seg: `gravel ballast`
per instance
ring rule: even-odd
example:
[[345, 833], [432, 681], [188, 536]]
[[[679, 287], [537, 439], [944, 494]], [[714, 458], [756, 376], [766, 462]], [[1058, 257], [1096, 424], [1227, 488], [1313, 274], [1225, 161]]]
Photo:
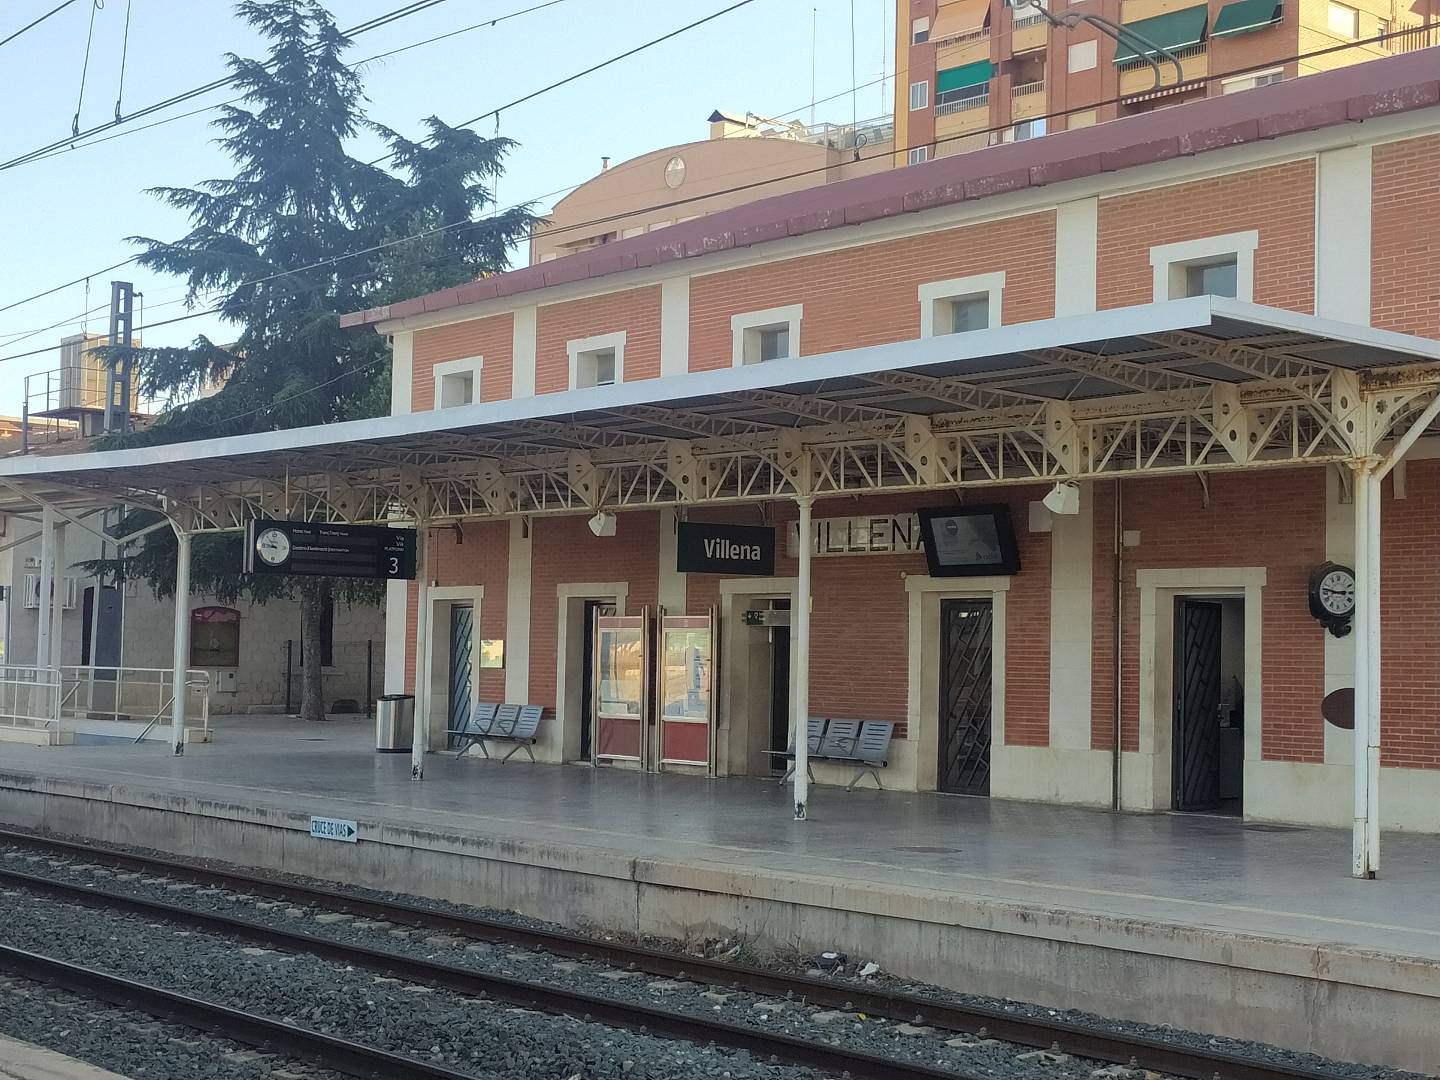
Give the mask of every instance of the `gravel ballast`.
[[[0, 847], [0, 865], [77, 884], [94, 884], [112, 890], [356, 944], [563, 987], [709, 1017], [964, 1072], [1029, 1080], [1089, 1080], [1102, 1064], [973, 1037], [810, 1006], [802, 1001], [781, 1001], [740, 992], [612, 969], [600, 962], [575, 961], [506, 947], [479, 945], [458, 939], [191, 885], [167, 878], [147, 877], [18, 847]], [[1062, 1020], [1126, 1034], [1143, 1034], [1164, 1040], [1324, 1070], [1346, 1080], [1424, 1080], [1416, 1074], [1377, 1067], [1340, 1063], [1253, 1043], [986, 998], [884, 977], [855, 981], [866, 988], [902, 991], [938, 1000], [981, 1005], [1023, 1015]], [[418, 902], [433, 909], [551, 929], [559, 929], [515, 914], [432, 901]], [[418, 901], [355, 888], [353, 892], [371, 899]], [[768, 966], [795, 971], [794, 963], [772, 958]], [[646, 946], [675, 948], [677, 943], [646, 941]], [[295, 881], [327, 888], [334, 885], [295, 877]]]

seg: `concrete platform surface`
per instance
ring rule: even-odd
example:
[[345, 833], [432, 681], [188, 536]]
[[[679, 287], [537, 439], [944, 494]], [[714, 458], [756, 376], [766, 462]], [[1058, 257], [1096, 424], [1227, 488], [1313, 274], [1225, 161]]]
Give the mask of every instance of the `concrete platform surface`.
[[1124, 814], [941, 795], [813, 787], [809, 822], [790, 821], [789, 787], [748, 777], [718, 780], [511, 762], [502, 766], [479, 759], [429, 755], [424, 782], [409, 780], [409, 755], [373, 753], [367, 721], [352, 717], [315, 725], [284, 717], [227, 717], [215, 744], [192, 747], [178, 760], [161, 747], [0, 747], [0, 787], [25, 776], [113, 784], [376, 822], [400, 822], [497, 838], [570, 845], [631, 857], [662, 858], [925, 889], [1122, 917], [1141, 918], [1440, 960], [1440, 838], [1387, 833], [1382, 846], [1382, 878], [1364, 882], [1348, 877], [1350, 834], [1337, 830], [1257, 824], [1211, 816]]
[[125, 1080], [123, 1076], [45, 1048], [19, 1041], [0, 1035], [0, 1080]]
[[[1386, 834], [1380, 881], [1349, 878], [1349, 834], [1196, 815], [1136, 815], [925, 794], [812, 787], [809, 822], [792, 821], [789, 788], [757, 778], [717, 779], [429, 756], [423, 783], [409, 780], [409, 755], [374, 753], [369, 722], [355, 716], [316, 725], [278, 717], [227, 717], [212, 744], [191, 746], [180, 759], [157, 746], [0, 747], [0, 821], [475, 904], [517, 909], [541, 919], [680, 938], [732, 933], [767, 946], [808, 950], [834, 946], [879, 961], [888, 971], [980, 993], [1261, 1040], [1345, 1059], [1433, 1071], [1440, 1018], [1440, 843], [1433, 835]], [[356, 820], [357, 845], [310, 837], [310, 814]]]

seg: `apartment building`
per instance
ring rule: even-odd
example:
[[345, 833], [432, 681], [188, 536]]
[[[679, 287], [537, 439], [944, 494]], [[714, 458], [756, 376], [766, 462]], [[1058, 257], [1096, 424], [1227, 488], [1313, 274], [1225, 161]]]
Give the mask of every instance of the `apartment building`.
[[[1105, 0], [1066, 4], [1061, 0], [897, 0], [895, 115], [896, 163], [914, 163], [1005, 141], [1022, 140], [1208, 96], [1221, 95], [1440, 43], [1440, 5], [1431, 0]], [[1068, 29], [1054, 26], [1041, 7], [1057, 16], [1094, 16], [1109, 20], [1179, 58], [1180, 72], [1167, 60], [1160, 63], [1159, 78], [1138, 40], [1119, 41], [1087, 21]], [[1398, 31], [1404, 32], [1377, 44], [1368, 40]]]

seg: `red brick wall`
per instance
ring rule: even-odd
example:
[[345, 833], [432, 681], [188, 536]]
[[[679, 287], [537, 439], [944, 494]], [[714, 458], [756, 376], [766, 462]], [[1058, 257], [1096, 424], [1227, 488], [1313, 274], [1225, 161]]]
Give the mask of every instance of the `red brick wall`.
[[[475, 630], [477, 638], [506, 638], [509, 525], [505, 522], [469, 522], [464, 525], [464, 541], [458, 543], [456, 533], [450, 528], [433, 529], [430, 534], [429, 580], [441, 586], [483, 586], [484, 594], [480, 606], [480, 621]], [[415, 641], [418, 588], [412, 581], [407, 593], [406, 661], [405, 666], [406, 686], [413, 691], [415, 684]], [[505, 701], [505, 673], [503, 669], [482, 669], [477, 672], [475, 691], [477, 700]]]
[[696, 277], [690, 287], [690, 368], [698, 372], [732, 365], [732, 315], [799, 303], [804, 305], [800, 353], [805, 355], [915, 338], [920, 332], [919, 284], [1003, 270], [1007, 273], [1003, 297], [1003, 321], [1008, 324], [1048, 318], [1054, 314], [1055, 214], [1047, 212]]
[[1313, 312], [1314, 280], [1314, 164], [1306, 160], [1104, 199], [1099, 204], [1097, 300], [1100, 309], [1152, 302], [1153, 276], [1148, 254], [1152, 246], [1256, 229], [1260, 237], [1254, 264], [1254, 302], [1306, 313]]
[[512, 394], [513, 316], [508, 313], [446, 326], [419, 330], [414, 333], [413, 352], [412, 411], [427, 411], [435, 406], [433, 368], [437, 363], [479, 356], [483, 357], [481, 384], [481, 401], [507, 400]]
[[[923, 553], [899, 555], [824, 556], [812, 559], [812, 647], [810, 693], [812, 714], [895, 721], [897, 738], [904, 737], [908, 697], [908, 600], [903, 577], [928, 573]], [[1015, 522], [1022, 567], [1006, 597], [1006, 743], [1014, 745], [1048, 745], [1050, 548], [1048, 535], [1028, 533], [1028, 503], [1044, 492], [1020, 488], [975, 494], [969, 502], [1006, 502]], [[954, 505], [945, 496], [935, 494], [818, 501], [813, 511], [815, 520], [912, 511], [925, 506]], [[777, 576], [794, 576], [796, 560], [788, 554], [786, 539], [798, 512], [791, 504], [775, 503], [768, 520], [777, 527]], [[690, 575], [687, 584], [688, 611], [699, 615], [719, 603], [719, 575]], [[693, 513], [693, 520], [758, 524], [761, 517], [750, 507]]]
[[1440, 188], [1440, 134], [1375, 147], [1373, 155], [1372, 200], [1372, 322], [1377, 327], [1440, 339], [1440, 215], [1437, 211], [1437, 192]]
[[568, 341], [623, 331], [626, 335], [623, 364], [623, 381], [658, 378], [660, 371], [660, 288], [656, 285], [540, 307], [537, 314], [536, 347], [537, 358], [536, 393], [560, 392], [569, 388]]
[[532, 521], [532, 591], [530, 667], [530, 703], [544, 705], [549, 711], [555, 708], [558, 613], [557, 584], [569, 582], [629, 582], [626, 613], [638, 613], [642, 607], [658, 602], [659, 516], [656, 512], [620, 513], [615, 537], [595, 538], [588, 529], [586, 516], [540, 517]]
[[1440, 588], [1440, 460], [1413, 461], [1407, 465], [1405, 500], [1393, 499], [1393, 486], [1387, 481], [1382, 492], [1382, 705], [1381, 710], [1382, 766], [1440, 769], [1440, 621], [1440, 610], [1434, 600]]
[[[1126, 751], [1138, 750], [1139, 606], [1136, 571], [1143, 569], [1205, 567], [1266, 567], [1268, 579], [1263, 591], [1263, 715], [1262, 754], [1268, 760], [1322, 762], [1324, 739], [1319, 707], [1323, 694], [1323, 628], [1308, 614], [1308, 573], [1325, 558], [1325, 480], [1321, 469], [1271, 471], [1263, 474], [1216, 473], [1210, 477], [1210, 507], [1203, 508], [1201, 486], [1195, 477], [1126, 480], [1123, 491], [1122, 529], [1140, 531], [1140, 546], [1124, 549], [1122, 678], [1123, 682], [1122, 745]], [[1113, 572], [1109, 505], [1103, 509], [1097, 499], [1095, 602], [1096, 638], [1111, 637]], [[1094, 654], [1095, 710], [1092, 719], [1092, 746], [1110, 749], [1113, 714], [1109, 705], [1113, 652], [1099, 647]], [[1246, 687], [1247, 701], [1254, 701], [1255, 688]]]

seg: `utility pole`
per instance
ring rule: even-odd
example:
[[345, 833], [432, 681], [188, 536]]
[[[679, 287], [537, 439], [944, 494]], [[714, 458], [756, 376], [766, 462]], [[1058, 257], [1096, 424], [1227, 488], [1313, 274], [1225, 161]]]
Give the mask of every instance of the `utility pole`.
[[134, 288], [131, 282], [112, 281], [112, 286], [108, 343], [111, 347], [120, 346], [128, 351], [118, 360], [112, 356], [107, 366], [104, 423], [105, 434], [129, 432], [131, 423], [131, 382], [132, 362], [128, 350], [133, 347]]

